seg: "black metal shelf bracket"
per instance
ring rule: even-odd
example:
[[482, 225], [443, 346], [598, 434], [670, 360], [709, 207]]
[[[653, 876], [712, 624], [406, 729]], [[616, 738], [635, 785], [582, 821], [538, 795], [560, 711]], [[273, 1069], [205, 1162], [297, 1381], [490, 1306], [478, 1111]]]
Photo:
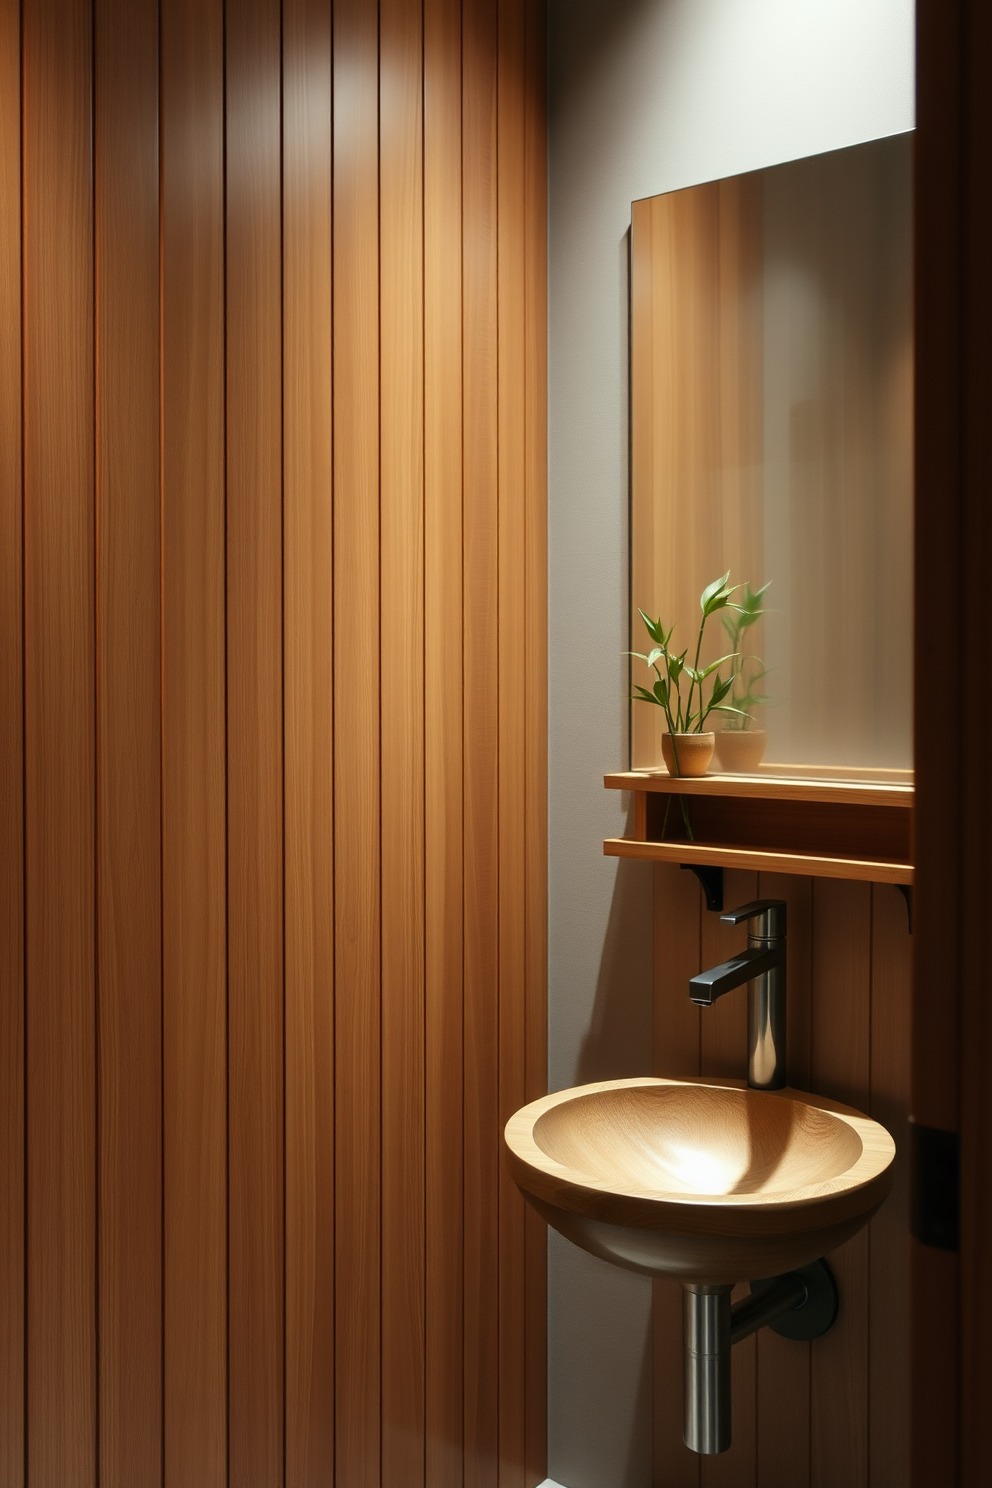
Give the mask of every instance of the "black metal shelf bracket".
[[708, 911], [722, 913], [724, 906], [724, 871], [721, 866], [692, 863], [684, 863], [680, 865], [683, 871], [690, 871], [696, 876], [702, 886]]

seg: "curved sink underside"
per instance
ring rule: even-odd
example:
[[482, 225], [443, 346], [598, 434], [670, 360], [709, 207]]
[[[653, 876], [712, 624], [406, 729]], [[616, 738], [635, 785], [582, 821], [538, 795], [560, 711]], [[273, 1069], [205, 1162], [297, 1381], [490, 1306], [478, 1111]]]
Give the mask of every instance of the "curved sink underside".
[[851, 1108], [797, 1091], [755, 1092], [740, 1082], [640, 1079], [605, 1082], [549, 1095], [518, 1112], [507, 1124], [505, 1138], [511, 1170], [522, 1191], [551, 1225], [586, 1250], [629, 1269], [694, 1282], [724, 1283], [779, 1274], [817, 1259], [859, 1231], [891, 1189], [894, 1143], [884, 1128]]

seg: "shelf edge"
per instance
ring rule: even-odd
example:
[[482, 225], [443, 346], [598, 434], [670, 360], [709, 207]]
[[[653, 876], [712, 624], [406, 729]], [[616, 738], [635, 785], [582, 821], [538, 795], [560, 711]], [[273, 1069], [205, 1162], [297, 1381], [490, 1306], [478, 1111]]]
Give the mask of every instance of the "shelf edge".
[[603, 855], [648, 861], [678, 863], [698, 863], [757, 871], [789, 873], [805, 876], [860, 880], [881, 883], [912, 885], [914, 878], [914, 865], [907, 863], [879, 860], [849, 859], [816, 855], [687, 843], [662, 843], [621, 838], [604, 840]]

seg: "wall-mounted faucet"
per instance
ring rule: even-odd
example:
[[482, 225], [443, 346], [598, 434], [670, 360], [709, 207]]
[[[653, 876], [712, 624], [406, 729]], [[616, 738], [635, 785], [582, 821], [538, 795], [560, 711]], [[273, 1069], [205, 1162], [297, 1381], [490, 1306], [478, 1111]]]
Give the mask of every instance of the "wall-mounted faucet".
[[746, 982], [748, 986], [748, 1085], [756, 1089], [771, 1090], [786, 1087], [786, 902], [781, 900], [759, 900], [738, 907], [721, 915], [721, 923], [731, 925], [750, 921], [746, 951], [690, 979], [690, 999], [699, 1006], [710, 1006], [721, 996]]

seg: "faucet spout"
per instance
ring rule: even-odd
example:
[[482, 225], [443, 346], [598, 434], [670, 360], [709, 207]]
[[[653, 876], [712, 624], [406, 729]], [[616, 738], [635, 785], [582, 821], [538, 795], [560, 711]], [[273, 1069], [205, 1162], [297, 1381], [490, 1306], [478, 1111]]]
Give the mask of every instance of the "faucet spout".
[[717, 999], [754, 978], [785, 964], [784, 948], [778, 945], [764, 948], [750, 948], [709, 970], [690, 978], [690, 1001], [699, 1006], [711, 1006]]
[[722, 915], [722, 923], [733, 925], [749, 921], [748, 947], [745, 951], [690, 979], [689, 997], [696, 1006], [710, 1006], [728, 992], [747, 982], [748, 990], [748, 1086], [772, 1091], [786, 1086], [786, 904], [783, 900], [759, 900], [742, 905]]

